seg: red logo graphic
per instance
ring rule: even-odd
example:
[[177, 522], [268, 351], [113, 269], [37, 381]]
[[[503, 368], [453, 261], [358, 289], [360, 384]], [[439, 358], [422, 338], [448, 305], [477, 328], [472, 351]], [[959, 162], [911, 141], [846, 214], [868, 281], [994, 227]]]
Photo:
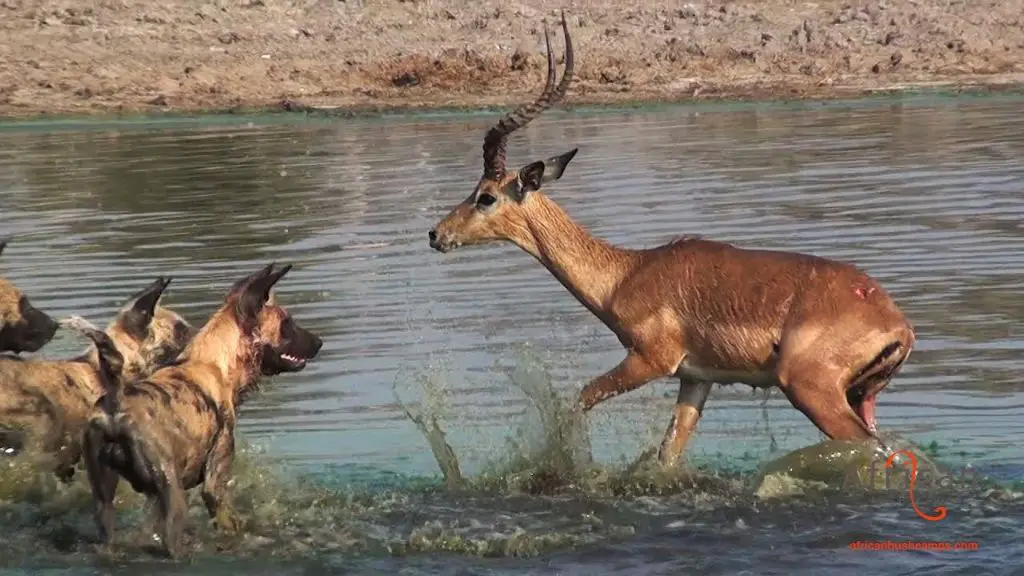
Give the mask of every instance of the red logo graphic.
[[946, 518], [948, 511], [946, 507], [942, 506], [938, 506], [933, 508], [935, 515], [929, 515], [921, 511], [917, 506], [914, 492], [917, 475], [917, 459], [913, 452], [909, 450], [900, 450], [890, 455], [886, 461], [886, 467], [891, 469], [894, 465], [896, 456], [901, 454], [906, 456], [908, 460], [903, 461], [904, 466], [909, 468], [910, 473], [909, 488], [909, 496], [911, 504], [916, 514], [924, 520], [936, 522]]

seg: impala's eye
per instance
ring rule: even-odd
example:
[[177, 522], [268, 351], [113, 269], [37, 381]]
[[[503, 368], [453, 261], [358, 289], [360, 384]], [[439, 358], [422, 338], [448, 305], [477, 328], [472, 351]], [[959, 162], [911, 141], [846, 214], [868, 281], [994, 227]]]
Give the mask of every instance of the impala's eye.
[[486, 193], [481, 193], [477, 199], [477, 205], [484, 207], [488, 207], [492, 205], [496, 202], [496, 197], [490, 194]]

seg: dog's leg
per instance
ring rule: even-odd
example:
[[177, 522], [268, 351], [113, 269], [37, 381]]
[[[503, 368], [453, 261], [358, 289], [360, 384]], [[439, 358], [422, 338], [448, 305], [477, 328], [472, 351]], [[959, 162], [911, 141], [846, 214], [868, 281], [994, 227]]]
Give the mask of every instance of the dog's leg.
[[161, 537], [165, 552], [169, 558], [175, 559], [181, 556], [183, 542], [184, 528], [187, 512], [187, 501], [185, 492], [175, 474], [161, 473], [157, 484], [157, 501], [161, 524]]
[[83, 436], [83, 452], [87, 474], [92, 491], [95, 509], [95, 520], [101, 539], [105, 544], [109, 544], [113, 538], [115, 512], [113, 503], [119, 477], [116, 472], [103, 464], [100, 459], [100, 451], [105, 439], [104, 431], [96, 424], [90, 423]]
[[185, 492], [182, 486], [172, 459], [154, 448], [131, 422], [123, 418], [118, 424], [118, 438], [128, 472], [126, 476], [135, 491], [146, 494], [156, 504], [157, 518], [164, 553], [174, 560], [181, 555], [185, 520], [188, 506]]
[[76, 472], [75, 467], [80, 460], [82, 455], [82, 447], [81, 438], [77, 438], [70, 434], [62, 434], [62, 444], [56, 452], [55, 474], [62, 483], [67, 484], [71, 483]]
[[205, 475], [202, 490], [202, 498], [209, 514], [218, 530], [228, 533], [234, 533], [237, 529], [237, 522], [230, 506], [227, 502], [227, 484], [229, 479], [235, 451], [234, 436], [234, 423], [229, 421], [218, 431], [212, 450], [207, 457], [204, 471]]

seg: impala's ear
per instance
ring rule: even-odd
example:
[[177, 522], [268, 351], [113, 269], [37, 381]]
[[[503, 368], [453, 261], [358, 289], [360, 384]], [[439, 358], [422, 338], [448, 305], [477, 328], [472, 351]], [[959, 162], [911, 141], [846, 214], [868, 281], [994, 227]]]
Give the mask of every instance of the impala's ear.
[[516, 183], [517, 192], [516, 199], [521, 202], [528, 193], [539, 189], [545, 184], [560, 179], [569, 163], [579, 151], [577, 147], [563, 154], [541, 161], [530, 163], [519, 170]]

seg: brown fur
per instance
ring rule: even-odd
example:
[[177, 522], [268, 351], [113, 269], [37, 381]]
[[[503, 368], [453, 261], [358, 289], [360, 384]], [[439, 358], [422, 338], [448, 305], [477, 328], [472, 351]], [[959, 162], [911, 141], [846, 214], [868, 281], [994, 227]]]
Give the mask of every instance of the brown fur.
[[[59, 326], [51, 317], [33, 306], [27, 297], [5, 278], [0, 277], [0, 352], [11, 352], [17, 354], [21, 352], [36, 352], [49, 342], [55, 334]], [[7, 242], [0, 242], [0, 256], [6, 247]]]
[[[102, 361], [101, 348], [94, 344], [78, 358], [55, 361], [0, 358], [0, 426], [9, 432], [6, 438], [8, 445], [19, 444], [31, 450], [53, 455], [56, 460], [56, 473], [65, 481], [70, 480], [81, 454], [80, 439], [93, 405], [103, 392]], [[161, 278], [131, 298], [104, 332], [117, 352], [117, 378], [133, 379], [152, 372], [156, 366], [171, 360], [184, 349], [194, 331], [185, 320], [169, 309], [159, 306], [158, 302], [170, 280]]]
[[301, 370], [318, 353], [323, 341], [295, 324], [286, 310], [277, 304], [270, 291], [274, 285], [292, 266], [275, 270], [273, 264], [235, 284], [222, 306], [201, 329], [174, 365], [159, 369], [145, 380], [123, 383], [103, 396], [98, 402], [84, 438], [87, 468], [96, 506], [96, 522], [105, 542], [113, 538], [114, 515], [113, 498], [120, 477], [126, 479], [134, 490], [152, 499], [157, 505], [164, 549], [171, 558], [180, 555], [187, 504], [184, 492], [202, 484], [202, 497], [210, 516], [221, 530], [234, 531], [236, 520], [225, 497], [234, 454], [234, 435], [237, 410], [247, 393], [256, 386], [260, 377]]
[[907, 358], [915, 342], [914, 331], [904, 315], [877, 282], [852, 265], [798, 253], [744, 249], [711, 240], [684, 238], [647, 250], [620, 249], [592, 236], [540, 191], [542, 185], [559, 179], [576, 153], [575, 148], [565, 154], [497, 174], [485, 161], [484, 174], [473, 193], [430, 231], [430, 245], [442, 253], [466, 245], [508, 240], [536, 258], [589, 310], [616, 334], [628, 354], [619, 365], [593, 380], [581, 391], [577, 406], [583, 412], [608, 399], [668, 375], [681, 379], [674, 415], [662, 445], [661, 458], [665, 464], [675, 464], [699, 418], [712, 384], [744, 383], [756, 387], [776, 387], [825, 434], [836, 439], [874, 439], [874, 396], [886, 385]]

